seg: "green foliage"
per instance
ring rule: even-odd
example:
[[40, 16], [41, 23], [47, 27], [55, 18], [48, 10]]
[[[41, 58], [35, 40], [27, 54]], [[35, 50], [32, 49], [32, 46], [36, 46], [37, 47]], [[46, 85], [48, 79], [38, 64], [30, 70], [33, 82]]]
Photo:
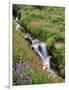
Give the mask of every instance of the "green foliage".
[[26, 14], [28, 15], [24, 15], [21, 19], [20, 22], [21, 26], [22, 26], [26, 27], [29, 23], [30, 22], [34, 19], [36, 20], [38, 18], [33, 15], [29, 14]]
[[20, 24], [24, 27], [25, 27], [27, 31], [31, 33], [33, 36], [33, 37], [37, 37], [38, 38], [46, 41], [48, 38], [53, 36], [57, 38], [54, 40], [64, 41], [64, 8], [52, 7], [43, 7], [43, 9], [41, 10], [37, 9], [37, 8], [29, 10], [28, 8], [26, 11], [28, 13], [24, 13], [22, 19], [21, 17]]
[[49, 49], [54, 47], [55, 37], [53, 36], [49, 38], [48, 38], [46, 42]]
[[57, 42], [58, 41], [64, 42], [65, 34], [64, 32], [58, 32], [59, 33], [56, 33], [55, 37]]
[[23, 32], [18, 31], [16, 32], [15, 30], [13, 37], [14, 37], [13, 40], [13, 62], [14, 64], [19, 61], [19, 59], [22, 61], [29, 61], [27, 60], [31, 61], [35, 59], [35, 60], [39, 59], [39, 57], [38, 59], [35, 53], [33, 53], [33, 52], [31, 48], [30, 48], [28, 43], [25, 39], [23, 34], [21, 33]]
[[[58, 63], [59, 73], [64, 76], [64, 62], [65, 64], [64, 59], [64, 46], [62, 50], [60, 49], [56, 49], [54, 48], [54, 44], [56, 41], [60, 41], [64, 43], [65, 34], [64, 29], [64, 8], [52, 7], [43, 7], [43, 8], [42, 10], [36, 9], [31, 10], [31, 13], [29, 9], [28, 11], [28, 14], [25, 14], [21, 19], [22, 24], [23, 22], [23, 26], [25, 26], [27, 31], [31, 33], [31, 35], [35, 38], [39, 38], [37, 39], [42, 40], [46, 42], [49, 50], [53, 53], [54, 53], [53, 55], [55, 59], [55, 61], [56, 59]], [[60, 67], [62, 68], [59, 68]]]
[[[37, 23], [37, 21], [33, 21], [34, 24], [31, 23], [33, 25], [33, 27], [30, 25], [27, 26], [27, 30], [31, 33], [31, 35], [36, 38], [37, 37], [38, 39], [41, 39], [44, 40], [44, 38], [46, 38], [46, 35], [45, 35], [46, 33], [44, 31], [42, 27], [40, 27], [41, 24], [40, 25]], [[33, 28], [33, 27], [35, 27]], [[29, 30], [30, 29], [30, 31]], [[41, 38], [40, 38], [41, 37]]]
[[32, 84], [38, 84], [42, 83], [40, 84], [45, 83], [50, 83], [50, 81], [49, 81], [47, 76], [44, 75], [40, 72], [36, 70], [33, 70], [32, 73]]
[[26, 41], [23, 33], [19, 31], [16, 31], [16, 28], [14, 28], [15, 26], [15, 22], [13, 22], [14, 27], [13, 28], [13, 64], [15, 64], [19, 62], [20, 61], [30, 61], [37, 60], [38, 62], [39, 58], [35, 55], [37, 54], [33, 53], [32, 49], [29, 47], [29, 43]]
[[[63, 42], [64, 44], [65, 33], [64, 31], [65, 27], [64, 29], [65, 24], [64, 26], [65, 21], [64, 16], [65, 18], [64, 8], [58, 7], [43, 7], [41, 10], [37, 9], [37, 8], [29, 10], [29, 9], [26, 10], [27, 14], [25, 13], [21, 19], [21, 21], [19, 22], [24, 23], [20, 25], [23, 25], [26, 29], [27, 31], [31, 33], [31, 34], [34, 38], [38, 38], [38, 39], [46, 42], [49, 50], [50, 50], [51, 53], [55, 53], [53, 55], [55, 59], [56, 61], [57, 59], [58, 65], [58, 66], [60, 73], [62, 73], [62, 71], [64, 76], [64, 65], [63, 66], [62, 61], [64, 61], [64, 59], [62, 55], [62, 52], [64, 52], [64, 48], [63, 46], [63, 50], [56, 50], [54, 47], [54, 43], [57, 41]], [[60, 68], [59, 67], [62, 67], [62, 69]], [[62, 60], [61, 61], [61, 62], [58, 61]], [[64, 56], [64, 53], [63, 54]]]
[[59, 75], [62, 75], [60, 76], [65, 77], [65, 67], [64, 69], [65, 63], [65, 56], [64, 47], [61, 47], [53, 50], [53, 55], [55, 59], [58, 64], [58, 71]]
[[13, 83], [15, 86], [18, 80], [18, 76], [17, 78], [16, 72], [13, 71], [13, 82], [15, 83]]
[[13, 57], [13, 61], [14, 65], [20, 61], [21, 60], [20, 55], [15, 55], [14, 53]]
[[[65, 16], [64, 12], [64, 8], [58, 7], [60, 8], [56, 7], [44, 7], [42, 8], [34, 6], [27, 5], [23, 5], [19, 6], [20, 5], [14, 5], [13, 7], [15, 14], [14, 12], [14, 16], [17, 16], [18, 11], [21, 10], [21, 17], [19, 23], [20, 21], [21, 26], [23, 26], [26, 30], [27, 32], [31, 33], [32, 37], [37, 38], [42, 41], [46, 42], [49, 50], [52, 54], [53, 55], [53, 59], [57, 62], [58, 66], [58, 74], [62, 76], [62, 77], [66, 77], [64, 75], [65, 71], [64, 66], [65, 64], [64, 47], [59, 48], [55, 48], [54, 45], [55, 42], [58, 41], [65, 43], [64, 42], [64, 37], [65, 39], [64, 33], [65, 35], [64, 26], [65, 28], [64, 22], [65, 24], [64, 20], [64, 16]], [[38, 57], [32, 50], [29, 46], [29, 43], [25, 40], [24, 35], [22, 32], [18, 31], [16, 31], [16, 25], [14, 20], [13, 23], [13, 64], [15, 67], [15, 64], [21, 62], [19, 61], [25, 62], [27, 61], [32, 63], [32, 61], [35, 62], [33, 61], [38, 61], [39, 59]], [[43, 73], [37, 70], [37, 67], [35, 71], [33, 68], [32, 73], [32, 84], [49, 83], [50, 83], [49, 78], [48, 80], [48, 76], [44, 75]], [[15, 74], [15, 72], [13, 77], [13, 79], [15, 83], [18, 79]], [[27, 69], [25, 72], [26, 75], [29, 75], [29, 71]]]
[[30, 72], [28, 68], [26, 68], [25, 71], [25, 76], [30, 76]]

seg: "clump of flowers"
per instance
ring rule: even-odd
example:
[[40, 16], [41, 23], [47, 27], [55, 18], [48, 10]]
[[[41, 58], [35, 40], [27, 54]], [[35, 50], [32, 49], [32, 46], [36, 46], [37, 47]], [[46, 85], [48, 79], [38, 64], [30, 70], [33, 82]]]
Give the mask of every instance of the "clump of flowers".
[[31, 68], [28, 64], [18, 63], [15, 65], [14, 73], [16, 77], [14, 79], [16, 78], [16, 82], [15, 80], [16, 85], [25, 85], [32, 84], [32, 69]]

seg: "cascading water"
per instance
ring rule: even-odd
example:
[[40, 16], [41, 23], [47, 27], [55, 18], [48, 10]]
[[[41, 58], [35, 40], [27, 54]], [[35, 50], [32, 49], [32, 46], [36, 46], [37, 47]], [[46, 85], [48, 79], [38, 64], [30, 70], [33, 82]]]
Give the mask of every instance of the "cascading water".
[[41, 43], [40, 46], [42, 50], [42, 54], [44, 58], [45, 59], [46, 59], [48, 55], [47, 48], [46, 44], [45, 43]]
[[31, 47], [33, 48], [36, 53], [37, 51], [37, 53], [40, 57], [42, 59], [43, 69], [44, 71], [46, 68], [50, 69], [50, 58], [52, 57], [48, 56], [48, 53], [46, 43], [42, 42], [37, 39], [32, 39], [33, 38], [29, 35], [31, 34], [26, 33], [28, 34], [25, 34], [25, 38], [26, 38], [30, 39], [31, 43], [32, 43]]
[[[31, 48], [33, 48], [36, 53], [37, 51], [37, 53], [40, 57], [42, 61], [43, 69], [44, 71], [47, 67], [47, 70], [51, 72], [51, 73], [55, 73], [50, 67], [50, 62], [51, 56], [48, 55], [47, 47], [46, 43], [43, 42], [38, 40], [39, 39], [33, 39], [29, 33], [25, 33], [25, 35], [24, 35], [27, 40], [28, 38], [31, 42], [32, 43]], [[21, 27], [19, 23], [18, 22], [18, 18], [16, 16], [16, 29], [19, 30], [20, 30]]]
[[52, 70], [50, 66], [50, 62], [51, 56], [48, 55], [47, 47], [46, 43], [42, 42], [37, 39], [33, 39], [35, 40], [31, 39], [32, 45], [30, 46], [34, 49], [35, 53], [36, 51], [37, 53], [40, 57], [42, 61], [43, 69], [44, 71], [47, 67], [47, 70], [53, 74], [56, 74], [56, 72]]
[[18, 17], [16, 17], [16, 30], [20, 30], [21, 26], [20, 25], [18, 22]]
[[[44, 42], [40, 42], [39, 40], [36, 40], [35, 43], [32, 44], [31, 47], [34, 48], [34, 49], [41, 58], [42, 59], [43, 69], [44, 71], [46, 68], [46, 66], [49, 70], [50, 66], [50, 56], [48, 56], [48, 53], [46, 45]], [[33, 42], [33, 41], [32, 40], [32, 42]]]

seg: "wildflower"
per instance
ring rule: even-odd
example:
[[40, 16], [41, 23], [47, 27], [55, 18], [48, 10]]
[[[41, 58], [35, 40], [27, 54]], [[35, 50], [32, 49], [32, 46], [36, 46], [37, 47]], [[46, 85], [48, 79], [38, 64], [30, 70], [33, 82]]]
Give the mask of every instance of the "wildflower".
[[17, 64], [17, 68], [22, 68], [23, 66], [23, 64], [19, 64], [21, 63]]
[[26, 80], [30, 80], [32, 79], [28, 76], [27, 75]]

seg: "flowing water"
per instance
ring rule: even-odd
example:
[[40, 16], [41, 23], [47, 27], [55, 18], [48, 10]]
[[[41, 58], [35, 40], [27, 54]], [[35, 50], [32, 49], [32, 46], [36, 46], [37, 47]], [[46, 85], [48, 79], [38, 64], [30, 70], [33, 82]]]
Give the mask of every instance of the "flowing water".
[[31, 43], [31, 48], [33, 48], [35, 52], [39, 55], [42, 61], [43, 69], [44, 70], [47, 68], [51, 73], [55, 73], [54, 72], [50, 67], [50, 62], [51, 56], [48, 55], [48, 52], [46, 43], [43, 42], [38, 40], [39, 39], [33, 39], [29, 33], [25, 33], [25, 38], [28, 39], [26, 38], [30, 39], [30, 40], [32, 44]]
[[52, 69], [51, 69], [50, 65], [50, 61], [52, 56], [49, 56], [48, 53], [47, 47], [46, 43], [43, 42], [38, 40], [39, 39], [33, 39], [29, 33], [25, 33], [25, 38], [27, 39], [28, 38], [31, 42], [31, 48], [34, 49], [34, 50], [40, 57], [42, 61], [43, 69], [44, 71], [47, 67], [47, 70], [52, 74], [57, 75], [57, 71], [55, 71]]
[[16, 17], [16, 30], [18, 30], [19, 31], [21, 27], [19, 23], [18, 22], [18, 17]]
[[[33, 39], [29, 33], [24, 33], [25, 38], [30, 40], [31, 42], [31, 48], [33, 48], [35, 52], [39, 55], [42, 61], [43, 69], [44, 70], [47, 68], [48, 71], [52, 73], [56, 73], [56, 72], [52, 70], [50, 66], [50, 62], [51, 56], [48, 55], [48, 52], [46, 43], [43, 42], [38, 40], [39, 39]], [[21, 27], [19, 23], [18, 25], [18, 18], [16, 18], [16, 29], [19, 30], [20, 30], [20, 26]]]

